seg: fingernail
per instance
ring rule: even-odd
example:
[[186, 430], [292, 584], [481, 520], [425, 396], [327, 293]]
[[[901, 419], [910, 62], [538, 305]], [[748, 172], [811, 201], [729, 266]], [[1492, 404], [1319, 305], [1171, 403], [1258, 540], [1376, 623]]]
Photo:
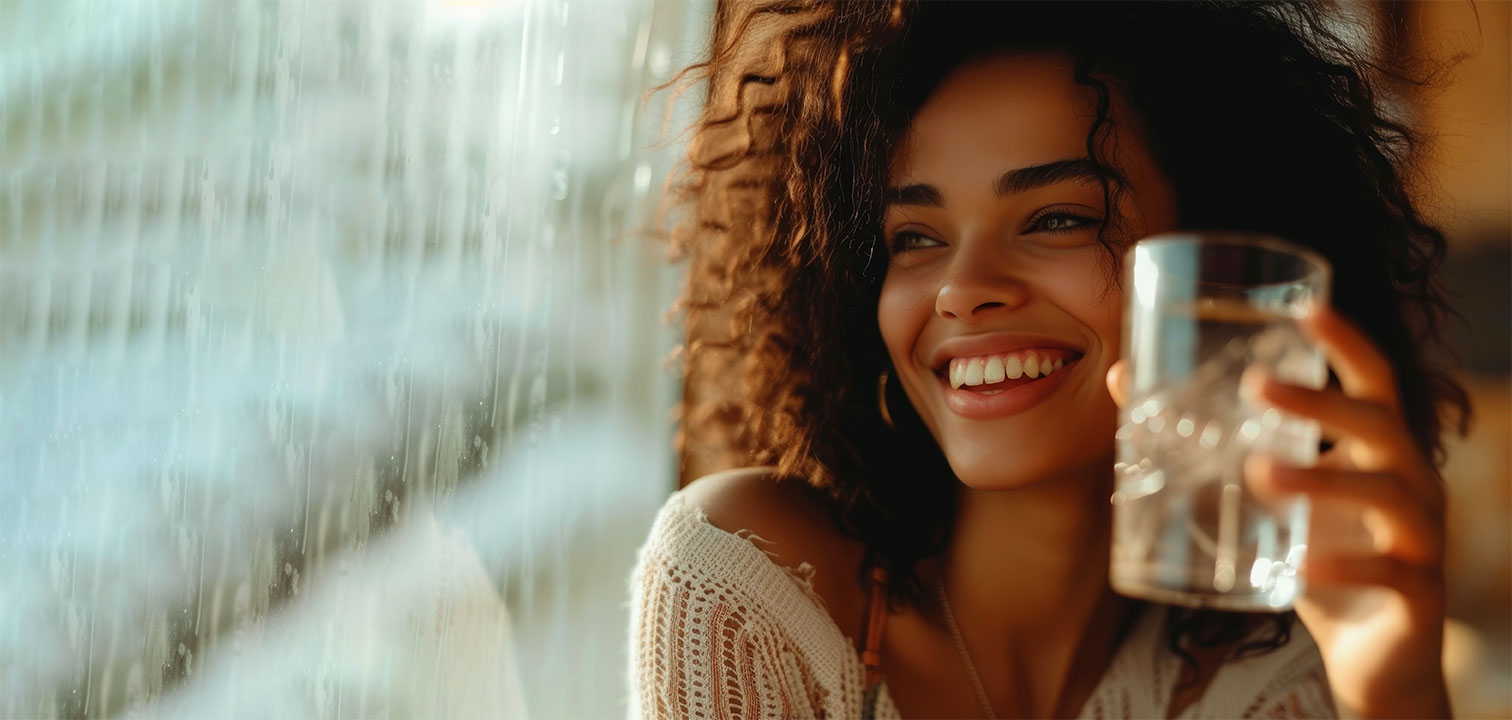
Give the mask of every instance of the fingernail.
[[1251, 402], [1260, 402], [1266, 386], [1270, 380], [1270, 375], [1266, 370], [1257, 366], [1248, 367], [1243, 373], [1240, 382], [1240, 397]]
[[1307, 335], [1312, 336], [1316, 334], [1320, 331], [1319, 325], [1328, 322], [1328, 313], [1330, 312], [1327, 306], [1320, 306], [1314, 308], [1300, 318], [1299, 326]]

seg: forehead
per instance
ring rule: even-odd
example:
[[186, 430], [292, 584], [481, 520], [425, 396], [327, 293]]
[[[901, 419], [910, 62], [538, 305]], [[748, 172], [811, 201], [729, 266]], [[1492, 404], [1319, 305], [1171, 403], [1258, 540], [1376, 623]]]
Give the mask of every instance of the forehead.
[[1006, 170], [1085, 156], [1087, 135], [1095, 118], [1096, 91], [1074, 81], [1074, 62], [1068, 55], [1037, 53], [999, 55], [969, 63], [955, 70], [938, 86], [916, 115], [892, 158], [892, 175], [895, 183], [916, 182], [936, 184], [946, 177], [964, 178], [978, 174], [991, 179]]

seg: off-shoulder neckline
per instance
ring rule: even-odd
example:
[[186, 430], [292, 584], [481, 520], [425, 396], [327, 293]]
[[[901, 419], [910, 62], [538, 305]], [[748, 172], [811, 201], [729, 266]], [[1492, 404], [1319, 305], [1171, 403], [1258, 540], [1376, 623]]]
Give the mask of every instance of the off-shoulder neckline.
[[[847, 671], [864, 679], [864, 665], [854, 639], [841, 630], [805, 577], [813, 572], [807, 562], [793, 568], [782, 566], [758, 544], [766, 539], [744, 530], [732, 532], [709, 522], [704, 512], [679, 493], [669, 499], [667, 506], [669, 529], [672, 533], [689, 532], [699, 539], [681, 550], [682, 556], [695, 566], [709, 563], [724, 565], [739, 577], [750, 577], [763, 586], [782, 588], [776, 598], [761, 598], [774, 604], [768, 610], [799, 634], [795, 641], [816, 646], [844, 644]], [[1085, 717], [1086, 708], [1103, 692], [1108, 679], [1115, 674], [1115, 666], [1137, 667], [1141, 661], [1131, 656], [1136, 646], [1148, 645], [1147, 633], [1151, 631], [1150, 614], [1159, 607], [1151, 605], [1142, 609], [1127, 637], [1117, 650], [1105, 673], [1078, 713], [1078, 717]], [[885, 675], [876, 688], [876, 703], [892, 706]]]

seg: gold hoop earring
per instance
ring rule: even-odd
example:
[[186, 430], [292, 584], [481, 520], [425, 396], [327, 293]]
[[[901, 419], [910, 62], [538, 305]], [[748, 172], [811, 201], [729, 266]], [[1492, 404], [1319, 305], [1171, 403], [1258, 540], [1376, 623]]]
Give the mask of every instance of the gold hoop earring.
[[886, 388], [889, 377], [889, 370], [884, 370], [879, 374], [878, 385], [878, 396], [879, 412], [884, 425], [890, 430], [896, 431], [897, 430], [889, 411], [886, 394]]

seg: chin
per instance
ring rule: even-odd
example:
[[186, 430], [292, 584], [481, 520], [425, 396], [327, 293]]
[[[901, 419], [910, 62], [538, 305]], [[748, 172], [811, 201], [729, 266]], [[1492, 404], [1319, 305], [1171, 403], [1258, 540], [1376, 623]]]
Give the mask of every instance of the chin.
[[[1056, 477], [1065, 475], [1069, 469], [1066, 464], [1051, 462], [1026, 462], [1021, 458], [1015, 459], [1006, 457], [997, 462], [973, 461], [958, 461], [947, 454], [952, 470], [961, 483], [976, 491], [1010, 491], [1052, 481]], [[1107, 466], [1111, 469], [1112, 457], [1110, 453]]]
[[[1115, 454], [1114, 438], [1117, 428], [1117, 407], [1101, 388], [1091, 392], [1078, 388], [1061, 388], [1074, 391], [1060, 403], [1038, 407], [1025, 414], [991, 420], [966, 420], [941, 409], [925, 425], [957, 478], [970, 489], [984, 491], [1010, 491], [1070, 477], [1088, 478], [1111, 477]], [[1075, 428], [1059, 432], [1050, 428]]]
[[985, 443], [961, 443], [943, 450], [954, 474], [966, 487], [981, 491], [1009, 491], [1066, 478], [1092, 478], [1111, 477], [1114, 460], [1113, 431], [1110, 426], [1107, 433], [1095, 436], [1109, 438], [1109, 442], [1071, 446], [1048, 447], [1044, 444], [995, 443], [989, 446]]

